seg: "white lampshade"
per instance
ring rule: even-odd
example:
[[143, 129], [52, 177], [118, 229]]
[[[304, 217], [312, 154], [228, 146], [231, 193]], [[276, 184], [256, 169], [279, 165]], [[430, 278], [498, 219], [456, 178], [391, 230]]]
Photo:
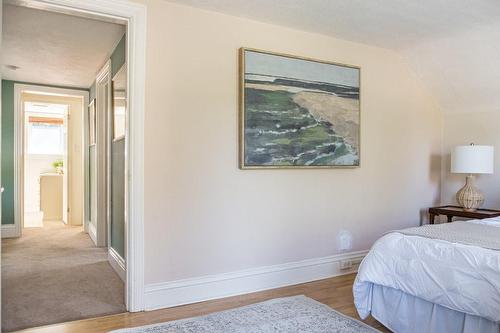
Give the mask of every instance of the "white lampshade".
[[467, 146], [458, 146], [452, 151], [451, 158], [451, 172], [454, 173], [479, 174], [492, 174], [494, 169], [494, 146], [478, 145], [469, 145]]

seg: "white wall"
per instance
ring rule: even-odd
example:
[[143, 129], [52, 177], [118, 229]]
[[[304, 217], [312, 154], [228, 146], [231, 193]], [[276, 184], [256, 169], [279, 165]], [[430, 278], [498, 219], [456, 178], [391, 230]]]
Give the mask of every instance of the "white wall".
[[432, 93], [443, 112], [443, 159], [441, 204], [456, 204], [456, 192], [465, 184], [465, 175], [450, 174], [450, 154], [453, 147], [473, 142], [477, 144], [494, 145], [496, 149], [495, 168], [497, 172], [493, 175], [477, 175], [477, 184], [486, 197], [483, 207], [500, 209], [500, 194], [498, 190], [500, 183], [500, 110], [498, 97], [500, 93], [500, 66], [498, 66], [498, 57], [500, 50], [497, 42], [491, 42], [500, 40], [500, 21], [496, 20], [485, 24], [478, 20], [476, 27], [470, 27], [459, 33], [447, 36], [438, 36], [400, 51]]
[[42, 173], [55, 172], [55, 170], [51, 163], [64, 157], [61, 155], [48, 155], [26, 154], [24, 162], [24, 214], [23, 227], [43, 227], [43, 223], [44, 215], [41, 209], [41, 201], [40, 176]]
[[[159, 0], [145, 1], [148, 8], [147, 73], [145, 128], [145, 281], [149, 284], [333, 255], [339, 252], [335, 236], [342, 228], [353, 232], [353, 250], [367, 250], [376, 239], [389, 230], [418, 225], [426, 208], [439, 202], [440, 196], [441, 132], [442, 121], [440, 112], [424, 88], [397, 54], [387, 50], [281, 27], [172, 4]], [[362, 66], [361, 167], [356, 169], [314, 170], [238, 170], [238, 48], [243, 46]]]
[[461, 145], [466, 145], [470, 143], [489, 145], [495, 146], [495, 173], [492, 175], [476, 175], [476, 184], [485, 196], [485, 202], [483, 207], [496, 209], [500, 208], [500, 112], [473, 112], [471, 113], [449, 113], [444, 115], [443, 148], [443, 164], [442, 187], [442, 195], [441, 200], [443, 204], [456, 204], [455, 194], [464, 184], [466, 175], [450, 173], [450, 153], [454, 146]]
[[437, 35], [420, 43], [414, 44], [407, 48], [400, 51], [432, 92], [443, 111], [447, 113], [492, 112], [498, 112], [498, 97], [500, 93], [500, 67], [498, 63], [498, 56], [500, 52], [500, 20], [493, 20], [487, 24], [478, 18], [474, 27], [461, 26], [463, 32], [442, 36]]
[[25, 212], [38, 212], [40, 209], [40, 196], [39, 198], [40, 187], [39, 180], [40, 174], [50, 172], [55, 172], [55, 170], [51, 163], [64, 157], [61, 155], [48, 155], [26, 154], [24, 169], [24, 206]]

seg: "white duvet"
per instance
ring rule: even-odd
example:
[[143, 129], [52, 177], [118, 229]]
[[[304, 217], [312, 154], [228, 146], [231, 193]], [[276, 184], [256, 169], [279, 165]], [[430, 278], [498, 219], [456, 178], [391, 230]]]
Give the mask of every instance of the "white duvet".
[[[353, 287], [354, 299], [359, 315], [364, 319], [371, 313], [371, 285], [376, 284], [397, 289], [409, 294], [460, 312], [479, 316], [500, 324], [500, 252], [484, 248], [415, 236], [404, 235], [393, 231], [379, 239], [372, 248], [361, 264]], [[470, 223], [481, 223], [500, 227], [500, 217], [491, 219], [470, 221]]]

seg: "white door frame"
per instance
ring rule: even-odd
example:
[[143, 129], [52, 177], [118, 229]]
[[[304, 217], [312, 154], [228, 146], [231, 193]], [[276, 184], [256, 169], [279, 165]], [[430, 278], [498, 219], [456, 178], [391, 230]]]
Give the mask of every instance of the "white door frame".
[[83, 105], [88, 104], [89, 95], [87, 91], [71, 89], [42, 86], [31, 84], [25, 84], [15, 83], [14, 86], [14, 224], [9, 234], [3, 234], [2, 237], [21, 237], [24, 224], [24, 169], [25, 147], [25, 114], [23, 104], [22, 94], [31, 92], [39, 94], [74, 97], [82, 98]]
[[108, 18], [127, 22], [127, 38], [126, 59], [128, 71], [127, 86], [129, 107], [126, 121], [128, 125], [127, 130], [128, 145], [125, 152], [126, 167], [127, 173], [126, 218], [128, 222], [125, 231], [126, 276], [125, 301], [128, 311], [134, 312], [144, 310], [144, 161], [144, 127], [146, 39], [146, 6], [129, 0], [22, 0], [23, 5], [43, 8], [48, 10], [87, 16]]
[[96, 138], [96, 159], [97, 163], [96, 167], [97, 185], [95, 194], [97, 198], [97, 207], [95, 207], [97, 215], [97, 228], [95, 238], [96, 245], [100, 247], [108, 247], [110, 234], [109, 230], [110, 222], [109, 210], [108, 165], [108, 157], [111, 152], [109, 148], [108, 139], [108, 116], [111, 111], [111, 62], [109, 59], [96, 75], [96, 85], [95, 89], [96, 95], [96, 127], [97, 131]]

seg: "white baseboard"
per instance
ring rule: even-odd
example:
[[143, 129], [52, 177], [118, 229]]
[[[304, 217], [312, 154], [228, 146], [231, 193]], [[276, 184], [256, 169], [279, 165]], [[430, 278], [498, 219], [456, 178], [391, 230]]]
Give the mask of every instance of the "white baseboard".
[[[262, 267], [214, 275], [146, 285], [145, 290], [145, 310], [152, 310], [176, 306], [214, 299], [249, 293], [292, 285], [323, 279], [356, 272], [359, 264], [368, 251], [354, 252], [271, 266]], [[348, 262], [352, 262], [352, 267], [348, 269], [341, 269], [341, 262]]]
[[126, 279], [126, 266], [125, 261], [113, 248], [109, 247], [108, 250], [108, 260], [110, 263], [112, 267], [120, 277], [124, 283]]
[[1, 238], [14, 238], [19, 237], [21, 236], [18, 227], [14, 224], [3, 224], [5, 225], [1, 225]]
[[88, 222], [88, 233], [90, 237], [96, 246], [97, 246], [97, 234], [96, 227], [90, 222]]

